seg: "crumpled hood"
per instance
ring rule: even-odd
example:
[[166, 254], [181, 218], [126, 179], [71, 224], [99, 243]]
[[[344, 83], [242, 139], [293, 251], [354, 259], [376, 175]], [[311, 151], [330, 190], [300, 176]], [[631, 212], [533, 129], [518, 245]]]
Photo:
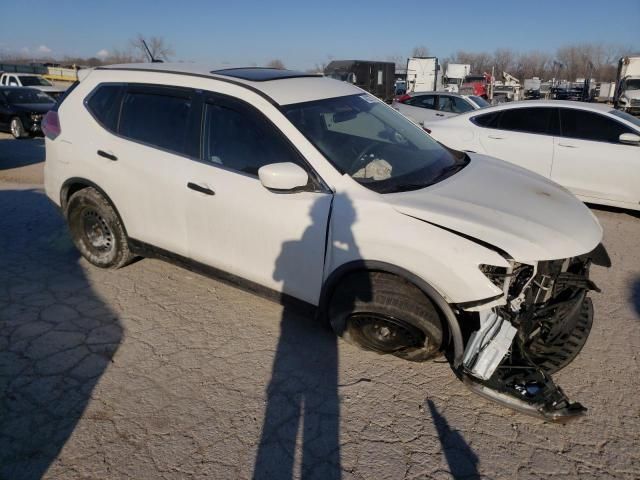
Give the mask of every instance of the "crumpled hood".
[[399, 212], [483, 241], [508, 253], [517, 261], [525, 262], [566, 258], [590, 252], [602, 241], [602, 229], [598, 221], [586, 206], [565, 189], [543, 177], [509, 163], [479, 154], [469, 154], [471, 162], [456, 174], [437, 184], [420, 190], [384, 195], [385, 200], [391, 203]]

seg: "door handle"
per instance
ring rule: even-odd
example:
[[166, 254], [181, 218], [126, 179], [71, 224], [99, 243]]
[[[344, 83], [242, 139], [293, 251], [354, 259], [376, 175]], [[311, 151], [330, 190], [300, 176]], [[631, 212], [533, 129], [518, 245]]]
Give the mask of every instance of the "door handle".
[[578, 146], [576, 145], [568, 144], [558, 143], [558, 146], [569, 148], [578, 148]]
[[441, 113], [437, 113], [434, 115], [439, 116], [443, 116], [445, 115]]
[[198, 185], [198, 184], [192, 182], [188, 182], [187, 185], [188, 188], [201, 193], [208, 195], [215, 195], [215, 193], [212, 189]]
[[96, 154], [104, 158], [108, 159], [112, 161], [116, 161], [118, 160], [117, 156], [114, 155], [110, 153], [106, 152], [102, 150], [98, 150]]
[[488, 135], [488, 138], [495, 139], [504, 139], [504, 137], [493, 135]]

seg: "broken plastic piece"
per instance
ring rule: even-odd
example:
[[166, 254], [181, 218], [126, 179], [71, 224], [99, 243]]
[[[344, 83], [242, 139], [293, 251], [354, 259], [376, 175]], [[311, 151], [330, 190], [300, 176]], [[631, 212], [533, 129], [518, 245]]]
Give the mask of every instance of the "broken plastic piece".
[[491, 310], [486, 317], [481, 320], [481, 326], [479, 330], [472, 333], [463, 358], [463, 363], [465, 367], [470, 373], [479, 378], [485, 380], [489, 379], [492, 375], [509, 350], [517, 331], [508, 321]]

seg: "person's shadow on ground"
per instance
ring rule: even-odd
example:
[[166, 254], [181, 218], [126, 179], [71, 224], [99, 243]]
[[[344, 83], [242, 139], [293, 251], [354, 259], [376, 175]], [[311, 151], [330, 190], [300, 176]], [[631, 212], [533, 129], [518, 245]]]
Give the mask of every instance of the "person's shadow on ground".
[[449, 466], [449, 471], [454, 479], [475, 479], [480, 477], [477, 467], [478, 467], [479, 460], [477, 456], [460, 433], [456, 430], [452, 430], [446, 419], [437, 409], [432, 400], [426, 400], [441, 443], [444, 455]]
[[[296, 306], [285, 300], [281, 323], [281, 329], [270, 382], [267, 389], [267, 403], [263, 426], [254, 469], [254, 479], [316, 478], [326, 480], [339, 479], [341, 475], [339, 432], [338, 363], [337, 337], [328, 327], [316, 322]], [[326, 235], [326, 210], [315, 203], [310, 212], [312, 223], [305, 231], [301, 239], [284, 243], [275, 267], [274, 279], [284, 281], [283, 290], [287, 291], [287, 274], [307, 253], [308, 243]], [[333, 202], [342, 202], [341, 222], [348, 227], [338, 240], [349, 248], [357, 248], [349, 227], [355, 219], [355, 213], [348, 198], [337, 196]], [[293, 470], [297, 450], [300, 461], [300, 475]], [[295, 448], [299, 437], [300, 445]]]
[[640, 278], [638, 278], [631, 284], [631, 302], [634, 308], [636, 315], [640, 318]]
[[66, 232], [63, 221], [43, 194], [32, 190], [0, 190], [0, 479], [40, 479], [57, 457], [76, 427], [91, 397], [92, 391], [109, 364], [122, 339], [122, 329], [117, 318], [94, 292], [78, 262], [78, 255]]

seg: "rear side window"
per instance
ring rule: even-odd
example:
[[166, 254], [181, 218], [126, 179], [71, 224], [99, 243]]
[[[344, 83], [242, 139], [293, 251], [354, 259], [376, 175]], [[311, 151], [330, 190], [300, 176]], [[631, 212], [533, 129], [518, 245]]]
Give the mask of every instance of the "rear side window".
[[299, 158], [280, 133], [275, 130], [267, 121], [247, 108], [236, 102], [224, 102], [217, 104], [207, 104], [205, 108], [204, 147], [204, 161], [220, 165], [230, 169], [252, 175], [257, 175], [259, 168], [267, 164], [283, 162], [291, 162], [301, 165]]
[[439, 110], [441, 111], [458, 114], [467, 112], [473, 110], [472, 106], [461, 98], [457, 97], [445, 96], [440, 96], [439, 103]]
[[472, 117], [471, 120], [474, 123], [479, 126], [487, 128], [496, 128], [497, 123], [500, 113], [501, 112], [492, 112], [494, 113], [489, 113]]
[[[95, 119], [105, 128], [112, 132], [116, 132], [122, 97], [124, 89], [121, 85], [102, 85], [97, 88], [90, 96], [86, 102], [86, 106]], [[77, 85], [77, 81], [73, 86], [69, 88], [60, 101], [60, 103], [66, 98]]]
[[564, 108], [560, 110], [561, 114], [561, 136], [585, 140], [618, 143], [620, 135], [624, 133], [634, 133], [631, 129], [614, 120], [602, 115], [592, 112], [568, 108]]
[[545, 134], [549, 133], [550, 123], [554, 109], [552, 108], [515, 108], [502, 111], [497, 123], [497, 128], [503, 130], [515, 131], [538, 134]]
[[420, 95], [412, 97], [404, 102], [406, 104], [412, 106], [430, 109], [436, 109], [436, 96], [432, 95]]
[[165, 92], [160, 92], [155, 89], [151, 91], [138, 90], [130, 91], [125, 94], [121, 111], [118, 133], [124, 137], [173, 152], [181, 154], [188, 154], [189, 124], [192, 102], [190, 95], [182, 95], [169, 89]]

